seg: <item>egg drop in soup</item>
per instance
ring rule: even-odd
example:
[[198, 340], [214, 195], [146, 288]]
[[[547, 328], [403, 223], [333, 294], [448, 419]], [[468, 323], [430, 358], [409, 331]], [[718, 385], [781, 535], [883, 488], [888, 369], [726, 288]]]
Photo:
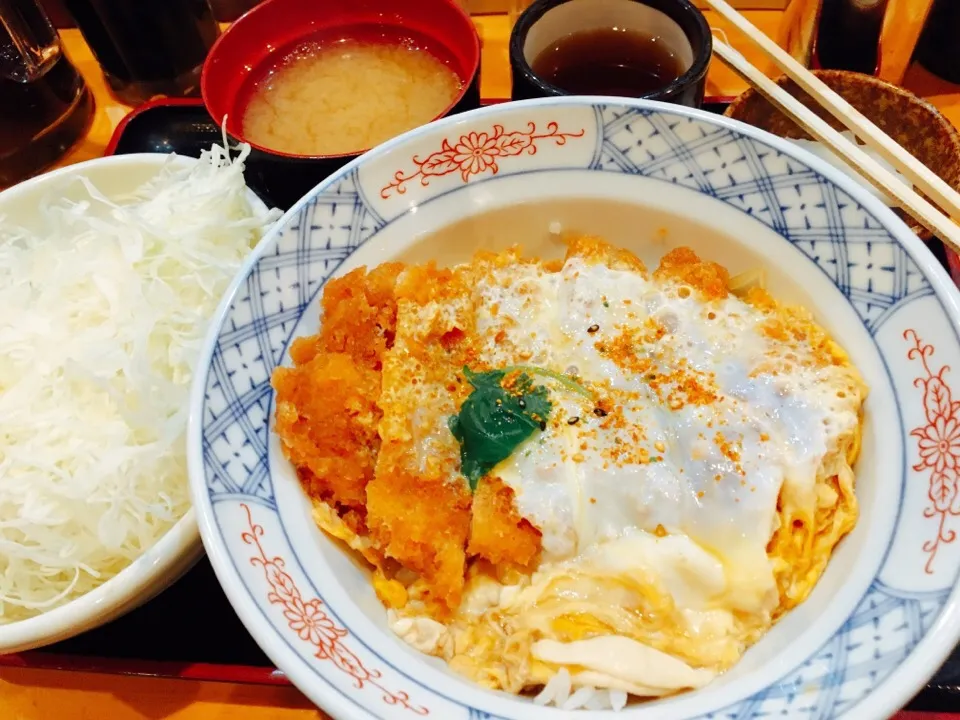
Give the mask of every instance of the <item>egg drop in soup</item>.
[[460, 77], [451, 67], [452, 60], [438, 47], [413, 32], [396, 33], [378, 26], [358, 26], [339, 31], [335, 36], [320, 35], [295, 47], [267, 70], [252, 86], [242, 120], [243, 134], [248, 141], [273, 150], [300, 155], [336, 155], [363, 151], [438, 117], [455, 101], [462, 88]]

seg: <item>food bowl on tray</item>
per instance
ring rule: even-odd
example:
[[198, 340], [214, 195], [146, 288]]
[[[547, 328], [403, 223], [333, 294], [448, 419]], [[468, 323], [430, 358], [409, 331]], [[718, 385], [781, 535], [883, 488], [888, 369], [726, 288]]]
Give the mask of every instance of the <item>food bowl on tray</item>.
[[[499, 251], [518, 241], [535, 257], [563, 257], [563, 236], [586, 232], [633, 251], [651, 268], [671, 249], [683, 245], [743, 278], [766, 276], [763, 285], [782, 303], [803, 305], [850, 356], [832, 355], [834, 366], [852, 362], [870, 389], [863, 409], [861, 450], [854, 466], [859, 519], [834, 552], [808, 598], [786, 613], [728, 669], [692, 690], [631, 703], [619, 712], [630, 718], [679, 718], [795, 716], [882, 718], [907, 702], [947, 657], [960, 635], [955, 584], [960, 566], [960, 544], [955, 544], [958, 382], [952, 369], [960, 363], [958, 291], [920, 240], [880, 201], [834, 168], [776, 136], [728, 119], [659, 103], [598, 98], [556, 98], [492, 107], [430, 125], [380, 146], [329, 178], [291, 209], [251, 257], [222, 303], [195, 380], [189, 432], [191, 489], [204, 543], [229, 600], [259, 645], [305, 694], [336, 718], [518, 719], [561, 716], [556, 708], [535, 705], [536, 686], [521, 696], [484, 688], [398, 639], [412, 628], [387, 615], [365, 562], [315, 526], [311, 505], [276, 433], [276, 397], [270, 379], [277, 367], [291, 367], [290, 344], [321, 329], [320, 303], [326, 284], [361, 266], [436, 261], [440, 267], [468, 261], [478, 249]], [[377, 579], [380, 595], [396, 609], [433, 601], [402, 573], [395, 576], [410, 594], [395, 594], [385, 570]], [[575, 659], [581, 686], [597, 680], [600, 666], [609, 689], [615, 652]], [[354, 515], [352, 532], [328, 521], [344, 508], [326, 514], [326, 526], [374, 556], [392, 539], [366, 538]], [[330, 394], [316, 396], [317, 407], [333, 413], [342, 396], [362, 387], [318, 374]], [[416, 527], [427, 533], [450, 508], [437, 504]], [[300, 364], [324, 347], [303, 340], [292, 348]], [[572, 662], [540, 656], [525, 669], [538, 672]], [[428, 292], [434, 270], [425, 270], [404, 292]], [[327, 465], [346, 477], [358, 458], [348, 454]], [[565, 387], [582, 381], [592, 369], [562, 369]], [[653, 544], [677, 531], [660, 525], [643, 529]], [[581, 704], [555, 683], [551, 700], [560, 705]], [[613, 717], [614, 709], [584, 709], [564, 717]], [[363, 403], [329, 421], [352, 423]], [[613, 412], [599, 404], [578, 426]], [[465, 438], [462, 409], [449, 431]], [[365, 517], [373, 528], [383, 508], [371, 505]], [[457, 333], [444, 336], [445, 349], [460, 347]], [[626, 695], [609, 691], [606, 700], [618, 707]], [[335, 294], [345, 298], [350, 281], [341, 281]], [[493, 657], [486, 666], [496, 670], [506, 658]], [[494, 604], [511, 602], [503, 588]], [[837, 501], [827, 492], [821, 507]]]
[[[178, 507], [183, 513], [179, 518], [170, 518], [169, 525], [152, 544], [110, 578], [82, 594], [26, 618], [0, 623], [0, 653], [18, 652], [64, 640], [111, 621], [156, 596], [195, 564], [203, 551], [193, 511], [189, 507], [184, 477]], [[81, 205], [91, 199], [80, 180], [88, 181], [106, 198], [114, 200], [157, 178], [165, 168], [184, 172], [199, 165], [195, 158], [146, 153], [95, 159], [38, 176], [0, 193], [0, 214], [5, 232], [21, 227], [29, 233], [46, 232], [51, 205], [73, 202], [78, 216], [84, 214]], [[26, 517], [59, 517], [62, 524], [70, 506], [69, 500], [61, 495], [50, 498], [35, 493], [28, 504], [15, 508], [19, 516], [5, 519], [4, 593], [9, 601], [16, 586], [8, 559], [30, 554], [25, 545], [36, 540], [37, 534], [16, 538], [16, 523]], [[27, 318], [38, 323], [43, 311], [37, 307], [7, 307], [16, 313], [4, 326], [4, 341], [9, 348], [24, 328], [16, 320]], [[10, 437], [5, 437], [4, 483], [17, 483], [17, 471], [23, 470], [22, 453], [9, 452]], [[37, 270], [10, 251], [20, 241], [5, 236], [3, 246], [5, 262], [24, 271], [26, 277]], [[23, 387], [5, 387], [6, 412], [23, 404]], [[267, 213], [266, 207], [250, 190], [243, 190], [249, 207], [256, 213]], [[54, 261], [40, 267], [52, 278], [62, 276]], [[79, 502], [101, 506], [105, 498], [86, 496]], [[49, 474], [71, 478], [71, 470], [63, 467]], [[99, 346], [106, 357], [109, 337], [103, 337]], [[84, 315], [89, 305], [77, 315], [77, 336]], [[96, 525], [101, 515], [92, 511], [88, 518]], [[3, 370], [6, 383], [11, 377], [8, 364]], [[35, 466], [41, 468], [55, 459], [46, 458]], [[71, 551], [61, 546], [62, 558], [69, 558]], [[97, 295], [97, 291], [88, 287], [87, 300]], [[52, 338], [55, 321], [50, 321], [47, 330]], [[109, 476], [109, 465], [101, 465], [102, 473]], [[72, 433], [78, 443], [85, 433]], [[164, 488], [170, 496], [178, 495], [171, 488]], [[149, 535], [145, 530], [140, 536], [145, 543]], [[77, 545], [87, 541], [74, 537]], [[8, 491], [4, 502], [12, 502]], [[93, 567], [95, 561], [82, 557]], [[110, 288], [97, 288], [109, 294]], [[11, 602], [4, 610], [17, 606]]]

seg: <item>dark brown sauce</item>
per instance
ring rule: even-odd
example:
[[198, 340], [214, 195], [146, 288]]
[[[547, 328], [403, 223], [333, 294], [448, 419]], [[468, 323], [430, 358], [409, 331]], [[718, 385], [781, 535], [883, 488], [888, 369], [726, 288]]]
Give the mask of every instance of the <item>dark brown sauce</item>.
[[681, 62], [672, 49], [660, 38], [636, 31], [613, 28], [604, 28], [569, 35], [561, 38], [538, 55], [531, 65], [534, 73], [547, 82], [571, 94], [593, 94], [632, 97], [641, 97], [664, 88], [684, 72]]

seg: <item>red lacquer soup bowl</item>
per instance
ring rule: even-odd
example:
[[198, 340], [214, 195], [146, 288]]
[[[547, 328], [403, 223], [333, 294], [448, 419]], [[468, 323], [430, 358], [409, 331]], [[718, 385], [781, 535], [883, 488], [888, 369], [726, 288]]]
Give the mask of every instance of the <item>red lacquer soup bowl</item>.
[[[202, 96], [207, 109], [217, 123], [223, 124], [231, 139], [251, 144], [252, 152], [246, 167], [267, 190], [273, 203], [282, 207], [291, 205], [325, 177], [370, 148], [360, 148], [346, 153], [326, 155], [301, 155], [276, 150], [250, 141], [243, 133], [243, 114], [257, 81], [297, 46], [316, 38], [328, 41], [342, 37], [403, 35], [416, 38], [417, 44], [445, 62], [461, 80], [461, 90], [450, 104], [432, 120], [479, 107], [480, 41], [470, 16], [453, 0], [417, 0], [411, 3], [392, 0], [327, 0], [323, 2], [304, 2], [300, 0], [266, 0], [236, 21], [215, 43], [204, 65], [201, 82]], [[377, 87], [363, 87], [363, 78], [357, 77], [356, 93], [377, 93]]]

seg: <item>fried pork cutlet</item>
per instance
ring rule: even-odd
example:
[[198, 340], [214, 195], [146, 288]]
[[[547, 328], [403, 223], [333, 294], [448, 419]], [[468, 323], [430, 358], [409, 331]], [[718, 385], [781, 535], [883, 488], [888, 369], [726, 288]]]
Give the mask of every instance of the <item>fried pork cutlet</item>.
[[541, 533], [528, 521], [520, 516], [516, 508], [514, 491], [498, 478], [488, 476], [481, 479], [474, 494], [472, 506], [472, 517], [468, 550], [470, 555], [484, 558], [496, 566], [519, 566], [528, 568], [539, 554], [541, 547]]
[[439, 615], [458, 607], [464, 582], [466, 541], [470, 522], [470, 489], [459, 473], [459, 446], [448, 429], [447, 420], [456, 410], [461, 387], [455, 380], [471, 358], [471, 339], [475, 322], [469, 287], [458, 273], [429, 266], [408, 268], [400, 277], [395, 290], [397, 301], [397, 329], [393, 347], [384, 354], [380, 407], [384, 415], [380, 427], [381, 444], [375, 477], [367, 489], [368, 524], [387, 554], [426, 580], [428, 605]]
[[299, 338], [291, 344], [290, 353], [295, 367], [277, 369], [271, 381], [277, 393], [276, 428], [287, 456], [294, 464], [308, 494], [313, 498], [333, 503], [342, 509], [341, 517], [349, 510], [360, 516], [351, 519], [351, 525], [360, 526], [366, 512], [366, 486], [373, 477], [380, 443], [378, 427], [382, 414], [377, 403], [380, 396], [382, 355], [392, 343], [396, 324], [396, 304], [393, 293], [396, 278], [403, 266], [394, 263], [383, 265], [368, 273], [363, 267], [327, 283], [323, 298], [324, 317], [321, 332], [315, 336]]
[[273, 384], [277, 394], [276, 429], [281, 438], [286, 455], [297, 468], [306, 490], [311, 497], [335, 502], [348, 508], [364, 508], [366, 501], [365, 488], [373, 477], [379, 443], [378, 426], [381, 414], [376, 400], [380, 392], [379, 373], [359, 365], [348, 355], [341, 353], [319, 353], [307, 362], [292, 368], [281, 368], [274, 374]]
[[396, 327], [397, 304], [394, 294], [397, 276], [403, 269], [402, 263], [386, 263], [368, 271], [361, 267], [341, 277], [330, 280], [325, 286], [322, 301], [323, 313], [321, 333], [317, 336], [321, 350], [329, 352], [342, 352], [349, 355], [358, 363], [376, 370], [381, 368], [383, 355], [392, 346]]
[[[517, 512], [513, 490], [495, 477], [482, 478], [473, 494], [459, 471], [459, 447], [447, 424], [471, 390], [461, 374], [464, 366], [483, 370], [476, 335], [477, 282], [483, 275], [521, 261], [518, 248], [498, 255], [483, 253], [470, 265], [444, 271], [431, 265], [406, 268], [393, 262], [368, 272], [362, 268], [329, 282], [324, 290], [322, 328], [318, 335], [294, 341], [290, 351], [295, 367], [279, 369], [272, 380], [277, 391], [277, 431], [306, 491], [340, 517], [318, 511], [325, 529], [363, 551], [379, 568], [382, 586], [393, 588], [391, 576], [398, 564], [420, 578], [418, 596], [438, 618], [459, 607], [468, 556], [488, 561], [496, 568], [531, 567], [541, 551], [540, 532]], [[590, 237], [573, 241], [568, 253], [632, 269], [643, 268], [638, 258]]]

